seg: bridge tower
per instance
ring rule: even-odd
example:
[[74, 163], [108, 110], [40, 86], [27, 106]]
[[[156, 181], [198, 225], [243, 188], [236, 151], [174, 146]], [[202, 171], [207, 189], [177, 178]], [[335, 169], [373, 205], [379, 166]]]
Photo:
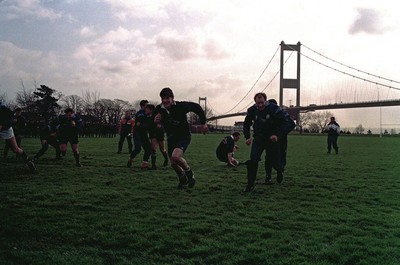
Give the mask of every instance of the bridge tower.
[[[280, 45], [281, 46], [280, 67], [280, 79], [279, 102], [279, 106], [283, 107], [283, 93], [284, 89], [296, 89], [296, 107], [300, 107], [300, 58], [301, 54], [300, 53], [300, 49], [301, 43], [299, 42], [295, 45], [289, 44], [285, 44], [283, 40]], [[287, 78], [284, 77], [284, 51], [297, 51], [297, 78], [293, 79]]]
[[204, 111], [206, 114], [207, 116], [207, 97], [199, 97], [199, 104], [200, 106], [200, 102], [203, 101], [204, 101]]

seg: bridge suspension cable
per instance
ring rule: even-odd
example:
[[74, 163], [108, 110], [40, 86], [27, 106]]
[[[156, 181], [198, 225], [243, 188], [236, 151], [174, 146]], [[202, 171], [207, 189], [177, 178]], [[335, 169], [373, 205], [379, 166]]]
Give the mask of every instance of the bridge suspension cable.
[[278, 52], [280, 47], [278, 45], [278, 47], [270, 60], [267, 65], [262, 72], [258, 78], [252, 86], [241, 100], [233, 107], [224, 113], [223, 114], [223, 115], [228, 113], [232, 111], [234, 109], [245, 99], [255, 86], [261, 78], [267, 69], [270, 65], [272, 61], [275, 57], [277, 53]]
[[[368, 82], [385, 87], [392, 88], [390, 89], [400, 90], [400, 88], [385, 84], [368, 79], [357, 76], [338, 69], [328, 65], [310, 57], [311, 56], [305, 55], [305, 54], [301, 52], [300, 54], [306, 58], [314, 62], [326, 67], [330, 69], [338, 72], [349, 76], [363, 81]], [[390, 79], [386, 79], [384, 80], [388, 80]], [[294, 49], [291, 50], [295, 51]], [[357, 70], [356, 68], [355, 70]], [[372, 77], [372, 74], [371, 75]]]
[[[270, 85], [278, 75], [280, 72], [280, 70], [278, 70], [275, 75], [274, 75], [270, 81], [264, 88], [261, 92], [264, 92]], [[251, 106], [253, 104], [254, 104], [252, 100], [248, 105], [239, 111], [240, 112], [244, 111], [245, 110]], [[289, 60], [293, 53], [293, 50], [285, 61], [284, 64], [285, 65], [288, 60]]]
[[400, 84], [400, 81], [395, 81], [397, 80], [390, 79], [373, 74], [356, 68], [350, 66], [342, 63], [336, 60], [330, 58], [318, 52], [303, 44], [302, 45], [302, 46], [313, 52], [326, 59], [343, 66], [358, 72], [375, 77], [379, 79], [385, 80], [391, 82]]
[[214, 112], [214, 116], [216, 114], [217, 115], [221, 115], [221, 113], [217, 112], [210, 103], [209, 101], [208, 103], [208, 107]]
[[338, 72], [349, 76], [363, 81], [368, 82], [385, 87], [392, 88], [390, 89], [400, 90], [400, 88], [388, 85], [371, 80], [357, 76], [353, 74], [348, 73], [330, 66], [328, 66], [328, 65], [318, 61], [302, 53], [301, 54], [301, 55], [312, 61], [313, 61], [330, 69]]

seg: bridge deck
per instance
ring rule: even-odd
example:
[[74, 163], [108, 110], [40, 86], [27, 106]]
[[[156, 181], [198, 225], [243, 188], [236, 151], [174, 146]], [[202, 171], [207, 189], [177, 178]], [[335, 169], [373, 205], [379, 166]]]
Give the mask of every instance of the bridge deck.
[[[400, 100], [385, 100], [383, 101], [369, 102], [347, 103], [337, 103], [325, 105], [311, 105], [307, 106], [291, 107], [286, 110], [291, 113], [300, 112], [312, 111], [319, 110], [336, 109], [355, 108], [377, 107], [400, 106]], [[210, 121], [227, 118], [239, 116], [245, 116], [247, 112], [237, 112], [239, 113], [234, 113], [216, 116], [208, 118], [207, 120]]]

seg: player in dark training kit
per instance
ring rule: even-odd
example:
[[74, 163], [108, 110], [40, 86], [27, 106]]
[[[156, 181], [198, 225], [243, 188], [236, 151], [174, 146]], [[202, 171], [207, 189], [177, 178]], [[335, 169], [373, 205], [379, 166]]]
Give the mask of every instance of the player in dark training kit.
[[216, 150], [216, 154], [218, 159], [222, 162], [226, 162], [228, 166], [232, 166], [234, 167], [238, 165], [239, 161], [234, 158], [233, 155], [237, 147], [235, 144], [240, 138], [240, 133], [238, 132], [234, 132], [233, 134], [228, 136], [224, 137], [218, 146]]
[[56, 119], [52, 119], [49, 124], [44, 125], [40, 130], [40, 137], [41, 145], [42, 147], [34, 157], [34, 161], [40, 158], [48, 149], [49, 145], [55, 148], [56, 152], [56, 158], [57, 160], [61, 159], [61, 153], [60, 146], [59, 142], [57, 138], [58, 120]]
[[71, 108], [67, 108], [64, 115], [60, 115], [58, 120], [59, 124], [58, 136], [59, 138], [60, 148], [62, 156], [65, 156], [66, 154], [67, 143], [69, 142], [71, 146], [74, 156], [77, 167], [82, 167], [80, 160], [78, 146], [79, 141], [78, 138], [78, 134], [83, 125], [80, 116], [74, 113], [74, 112]]
[[168, 149], [168, 154], [170, 157], [171, 165], [178, 176], [179, 181], [178, 188], [182, 188], [187, 185], [190, 188], [194, 186], [196, 181], [192, 170], [183, 156], [191, 141], [191, 135], [187, 118], [186, 113], [193, 112], [199, 116], [203, 134], [208, 131], [205, 114], [203, 110], [199, 104], [191, 102], [175, 101], [173, 91], [169, 88], [163, 88], [160, 93], [162, 103], [155, 108], [154, 115], [154, 121], [159, 127], [162, 126], [165, 130], [167, 135]]
[[154, 122], [154, 118], [153, 114], [155, 107], [153, 104], [147, 104], [145, 111], [146, 115], [149, 120], [148, 121], [148, 131], [151, 144], [151, 162], [152, 164], [151, 169], [156, 169], [156, 157], [157, 148], [160, 148], [159, 149], [162, 154], [164, 158], [163, 166], [167, 166], [168, 164], [168, 156], [167, 152], [165, 148], [164, 138], [165, 132], [162, 126], [157, 126]]
[[127, 163], [127, 167], [131, 167], [134, 159], [141, 151], [143, 146], [144, 152], [142, 164], [142, 169], [149, 169], [150, 167], [148, 163], [151, 153], [151, 146], [147, 131], [148, 127], [148, 120], [145, 112], [145, 108], [148, 103], [148, 100], [140, 100], [140, 109], [135, 115], [134, 138], [134, 149], [131, 153]]
[[125, 138], [127, 139], [129, 153], [133, 152], [132, 151], [133, 144], [132, 143], [132, 136], [134, 129], [134, 125], [135, 125], [133, 117], [131, 117], [131, 113], [130, 111], [126, 111], [124, 116], [121, 120], [119, 125], [118, 132], [120, 136], [118, 144], [118, 149], [117, 153], [121, 153], [123, 145]]

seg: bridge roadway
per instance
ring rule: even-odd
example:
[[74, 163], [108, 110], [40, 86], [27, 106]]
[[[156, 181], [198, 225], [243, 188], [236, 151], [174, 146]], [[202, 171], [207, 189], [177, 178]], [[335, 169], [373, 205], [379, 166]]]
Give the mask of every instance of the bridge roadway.
[[[307, 106], [292, 107], [285, 109], [292, 117], [296, 117], [300, 112], [304, 112], [320, 110], [335, 109], [356, 108], [377, 107], [400, 106], [400, 99], [395, 100], [388, 100], [368, 102], [348, 103], [338, 103], [323, 105], [319, 105], [311, 104]], [[211, 117], [206, 120], [211, 121], [221, 119], [239, 116], [245, 116], [247, 112], [237, 112], [239, 113], [234, 113], [216, 116]]]

